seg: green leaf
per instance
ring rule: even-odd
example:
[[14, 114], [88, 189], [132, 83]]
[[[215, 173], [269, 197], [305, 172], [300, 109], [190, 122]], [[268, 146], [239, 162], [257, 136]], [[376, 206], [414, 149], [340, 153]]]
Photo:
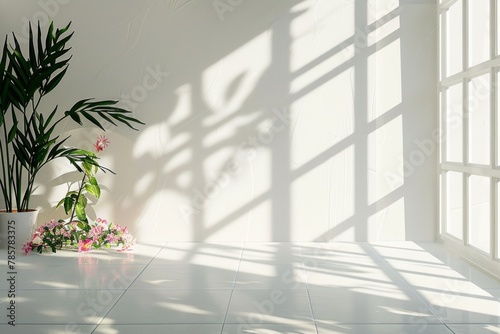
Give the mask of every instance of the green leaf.
[[49, 26], [49, 28], [46, 37], [46, 41], [45, 45], [46, 49], [50, 49], [52, 45], [53, 37], [53, 28], [54, 30], [53, 22], [51, 22]]
[[84, 161], [82, 163], [82, 168], [84, 169], [85, 173], [89, 178], [93, 177], [97, 171], [97, 166], [95, 165], [98, 165], [97, 160], [96, 162], [94, 158], [90, 158], [88, 159], [84, 159]]
[[89, 180], [89, 183], [93, 185], [98, 186], [98, 183], [95, 177], [91, 177]]
[[79, 115], [75, 112], [66, 112], [66, 114], [72, 118], [75, 122], [81, 125], [83, 125], [83, 124]]
[[28, 79], [31, 73], [30, 72], [31, 68], [28, 62], [20, 51], [14, 50], [10, 59], [12, 63], [14, 71], [16, 72], [17, 77], [23, 81], [23, 83], [27, 84], [28, 83]]
[[82, 205], [85, 208], [87, 206], [88, 202], [86, 197], [81, 195], [79, 196], [78, 197], [78, 201], [77, 199], [78, 204]]
[[71, 34], [67, 36], [60, 40], [54, 40], [55, 43], [50, 47], [50, 50], [53, 51], [59, 51], [63, 49], [65, 45], [72, 37], [74, 33], [73, 31]]
[[114, 105], [118, 103], [118, 101], [114, 100], [103, 100], [99, 101], [91, 102], [89, 105], [92, 107], [101, 106], [105, 106]]
[[58, 203], [55, 208], [57, 209], [58, 208], [62, 205], [63, 205], [63, 204], [65, 200], [65, 198], [64, 198], [62, 199], [58, 202]]
[[97, 111], [98, 115], [102, 118], [106, 120], [108, 122], [115, 126], [117, 126], [117, 124], [110, 118], [106, 115], [107, 114], [100, 111]]
[[46, 94], [53, 90], [59, 83], [62, 79], [66, 73], [68, 67], [66, 67], [51, 80], [45, 85], [44, 89], [44, 93]]
[[2, 52], [2, 56], [0, 59], [0, 72], [2, 76], [0, 76], [1, 79], [2, 77], [6, 67], [7, 58], [8, 58], [7, 52], [8, 50], [7, 38], [6, 36], [4, 43], [3, 49]]
[[91, 182], [85, 185], [85, 189], [88, 193], [92, 195], [98, 199], [100, 198], [100, 188], [95, 178], [93, 177], [88, 181]]
[[36, 68], [37, 66], [37, 60], [35, 50], [35, 46], [33, 38], [33, 33], [31, 23], [29, 23], [29, 58], [31, 66], [31, 68]]
[[40, 64], [41, 68], [39, 70], [40, 72], [44, 71], [45, 72], [50, 71], [54, 72], [55, 70], [60, 68], [63, 67], [68, 64], [69, 60], [73, 57], [70, 56], [69, 58], [62, 60], [58, 62], [56, 61], [71, 50], [70, 48], [67, 49], [65, 49], [57, 51], [53, 51], [46, 55], [46, 57], [42, 60]]
[[87, 219], [85, 211], [85, 206], [78, 202], [75, 207], [75, 211], [77, 218], [81, 221], [87, 221]]
[[70, 196], [64, 198], [64, 209], [66, 214], [69, 214], [71, 212], [75, 202], [73, 198]]
[[[47, 119], [44, 125], [44, 128], [47, 128], [51, 123], [53, 118], [56, 114], [58, 106], [55, 106], [54, 110], [51, 113]], [[50, 128], [52, 129], [56, 126], [54, 125]], [[52, 132], [50, 129], [48, 132]]]
[[[91, 100], [89, 97], [88, 99], [84, 99], [77, 102], [76, 102], [73, 106], [69, 111], [70, 112], [74, 112], [81, 108], [83, 106], [89, 101]], [[68, 113], [67, 111], [66, 113]]]
[[59, 38], [60, 35], [64, 33], [68, 30], [72, 23], [71, 20], [64, 28], [58, 29], [57, 29], [55, 37], [57, 38], [55, 39]]
[[104, 127], [91, 115], [87, 112], [85, 111], [81, 111], [82, 115], [87, 119], [93, 123], [95, 125], [101, 129], [101, 130], [106, 131]]
[[17, 127], [17, 122], [15, 122], [10, 130], [8, 134], [8, 141], [9, 143], [12, 142], [15, 137], [15, 136], [17, 133], [18, 128]]
[[42, 41], [42, 36], [40, 22], [39, 20], [37, 27], [37, 39], [38, 57], [38, 63], [40, 63], [43, 58], [45, 53], [43, 48]]

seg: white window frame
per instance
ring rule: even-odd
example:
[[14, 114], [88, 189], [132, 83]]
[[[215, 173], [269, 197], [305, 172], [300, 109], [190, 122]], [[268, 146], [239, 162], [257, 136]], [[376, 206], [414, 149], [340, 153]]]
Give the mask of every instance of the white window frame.
[[[462, 83], [463, 129], [462, 140], [463, 158], [462, 163], [450, 162], [446, 160], [446, 142], [442, 139], [440, 147], [438, 173], [440, 188], [440, 220], [438, 232], [439, 240], [455, 252], [478, 265], [492, 274], [500, 277], [500, 271], [498, 227], [498, 184], [500, 180], [500, 163], [498, 155], [498, 130], [497, 114], [498, 96], [497, 91], [500, 80], [500, 57], [497, 47], [497, 20], [497, 6], [500, 6], [496, 0], [490, 0], [490, 59], [484, 62], [469, 68], [468, 63], [469, 28], [468, 23], [468, 5], [471, 0], [462, 0], [462, 32], [463, 36], [462, 47], [462, 71], [447, 77], [446, 72], [446, 30], [447, 24], [446, 13], [452, 5], [456, 4], [459, 0], [441, 0], [438, 6], [437, 24], [439, 28], [438, 37], [438, 43], [439, 54], [438, 61], [440, 66], [438, 82], [440, 100], [439, 104], [439, 122], [442, 133], [441, 138], [446, 138], [446, 125], [447, 104], [445, 90], [451, 86]], [[470, 80], [486, 73], [490, 73], [490, 165], [480, 165], [468, 163], [469, 127], [467, 113], [469, 95], [468, 90]], [[470, 175], [490, 177], [490, 252], [486, 253], [473, 246], [469, 242], [469, 192], [468, 179]], [[447, 233], [446, 201], [447, 195], [446, 173], [450, 171], [463, 173], [463, 232], [461, 240]]]

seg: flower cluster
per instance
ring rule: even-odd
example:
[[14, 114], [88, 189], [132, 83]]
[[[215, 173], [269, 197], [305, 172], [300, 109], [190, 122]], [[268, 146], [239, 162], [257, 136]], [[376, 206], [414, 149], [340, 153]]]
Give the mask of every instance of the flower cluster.
[[80, 223], [76, 222], [67, 223], [63, 221], [52, 220], [38, 228], [34, 233], [31, 239], [23, 247], [23, 252], [28, 255], [34, 250], [41, 253], [45, 250], [50, 250], [53, 252], [64, 247], [78, 249], [78, 252], [86, 252], [92, 249], [109, 248], [112, 246], [121, 246], [121, 250], [129, 250], [133, 246], [134, 240], [131, 234], [128, 232], [127, 227], [121, 227], [119, 224], [109, 223], [105, 220], [99, 218], [94, 222], [89, 223], [86, 227], [91, 227], [83, 230]]
[[97, 139], [96, 144], [95, 142], [94, 147], [98, 153], [104, 150], [104, 148], [108, 147], [108, 146], [110, 143], [108, 138], [102, 135], [100, 135]]

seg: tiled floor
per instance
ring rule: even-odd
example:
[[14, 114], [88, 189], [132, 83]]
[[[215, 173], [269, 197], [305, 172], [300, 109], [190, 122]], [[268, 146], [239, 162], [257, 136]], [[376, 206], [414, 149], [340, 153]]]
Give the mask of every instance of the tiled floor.
[[[82, 253], [63, 251], [53, 254], [19, 256], [16, 260], [16, 299], [8, 298], [9, 277], [5, 252], [0, 254], [0, 305], [1, 333], [57, 334], [61, 333], [130, 334], [171, 333], [202, 334], [261, 333], [341, 334], [346, 333], [475, 333], [500, 333], [500, 282], [486, 275], [445, 251], [437, 244], [400, 242], [396, 243], [252, 243], [242, 244], [170, 243], [163, 245], [136, 245], [134, 252], [97, 251]], [[10, 300], [16, 303], [16, 327], [6, 325]]]

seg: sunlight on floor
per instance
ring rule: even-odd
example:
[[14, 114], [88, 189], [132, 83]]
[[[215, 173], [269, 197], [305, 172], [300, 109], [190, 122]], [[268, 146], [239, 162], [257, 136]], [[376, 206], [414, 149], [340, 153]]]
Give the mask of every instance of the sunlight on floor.
[[[142, 331], [150, 333], [296, 333], [329, 334], [358, 333], [498, 333], [500, 321], [500, 282], [451, 254], [438, 244], [406, 242], [346, 243], [177, 243], [138, 245], [133, 252], [98, 251], [84, 254], [64, 251], [53, 254], [33, 255], [20, 258], [16, 302], [19, 310], [16, 329], [32, 333], [58, 333], [70, 324], [84, 333], [136, 333]], [[1, 280], [0, 287], [3, 309], [7, 302], [7, 281]], [[2, 333], [16, 333], [10, 326], [0, 325]]]

